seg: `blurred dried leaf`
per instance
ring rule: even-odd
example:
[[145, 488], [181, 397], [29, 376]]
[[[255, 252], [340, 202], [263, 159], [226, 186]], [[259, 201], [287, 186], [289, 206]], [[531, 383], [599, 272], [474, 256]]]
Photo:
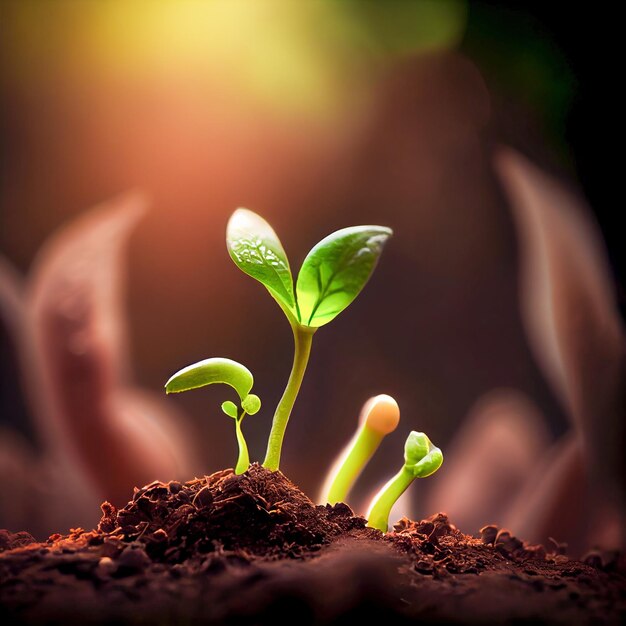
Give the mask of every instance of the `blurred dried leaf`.
[[[625, 346], [622, 322], [617, 308], [611, 275], [601, 237], [583, 200], [558, 180], [546, 174], [512, 149], [503, 148], [496, 154], [495, 165], [510, 202], [518, 232], [520, 251], [520, 299], [523, 319], [531, 347], [540, 365], [571, 418], [576, 432], [572, 443], [562, 443], [563, 450], [556, 455], [535, 503], [522, 500], [530, 518], [546, 520], [538, 534], [550, 533], [551, 512], [573, 506], [568, 497], [584, 504], [583, 513], [587, 518], [581, 533], [587, 532], [593, 523], [594, 503], [609, 503], [610, 507], [623, 512], [624, 476], [624, 380]], [[581, 483], [581, 463], [587, 478]]]
[[544, 418], [528, 397], [517, 391], [509, 389], [498, 389], [485, 394], [474, 405], [451, 445], [445, 451], [446, 460], [432, 486], [428, 501], [428, 511], [445, 511], [458, 527], [469, 533], [474, 533], [487, 522], [502, 525], [503, 515], [524, 484], [527, 476], [547, 449], [549, 440]]
[[37, 409], [48, 429], [47, 436], [53, 455], [63, 458], [73, 455], [96, 483], [103, 496], [116, 503], [125, 503], [132, 487], [159, 478], [182, 477], [189, 453], [177, 434], [178, 423], [168, 431], [166, 424], [172, 421], [167, 410], [159, 406], [156, 400], [147, 401], [135, 393], [129, 381], [128, 344], [121, 302], [124, 275], [123, 254], [129, 235], [145, 211], [145, 201], [140, 195], [131, 194], [114, 199], [93, 209], [61, 229], [50, 238], [36, 259], [27, 295], [34, 349], [34, 363], [26, 371], [29, 392], [40, 400]]

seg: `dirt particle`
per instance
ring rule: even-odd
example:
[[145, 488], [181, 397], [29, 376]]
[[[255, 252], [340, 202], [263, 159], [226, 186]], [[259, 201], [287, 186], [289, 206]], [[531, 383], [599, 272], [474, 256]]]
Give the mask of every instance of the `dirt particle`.
[[494, 545], [498, 531], [498, 527], [492, 524], [484, 526], [480, 529], [481, 539], [482, 542], [487, 545]]
[[28, 545], [36, 541], [34, 537], [27, 532], [23, 531], [13, 533], [7, 530], [2, 529], [0, 532], [0, 552]]

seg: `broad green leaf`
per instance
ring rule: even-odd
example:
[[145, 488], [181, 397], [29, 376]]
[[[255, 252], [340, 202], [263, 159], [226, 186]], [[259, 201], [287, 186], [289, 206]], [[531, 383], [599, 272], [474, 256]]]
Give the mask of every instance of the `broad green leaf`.
[[298, 276], [296, 290], [301, 324], [312, 327], [319, 327], [331, 321], [353, 301], [369, 279], [375, 267], [384, 245], [393, 232], [389, 228], [378, 226], [357, 226], [340, 230], [326, 237], [311, 250], [305, 259]]
[[295, 316], [295, 300], [292, 275], [286, 254], [278, 237], [267, 221], [251, 211], [241, 208], [235, 211], [228, 222], [226, 238], [228, 251], [235, 264], [245, 273], [262, 283], [281, 306], [285, 308]]
[[166, 393], [176, 393], [193, 389], [216, 383], [228, 384], [236, 390], [241, 400], [247, 397], [253, 385], [253, 376], [247, 368], [237, 362], [230, 359], [216, 357], [204, 360], [186, 367], [182, 369], [171, 377], [165, 385]]
[[238, 414], [238, 410], [236, 405], [231, 401], [224, 401], [221, 406], [222, 411], [227, 415], [237, 420]]
[[254, 415], [260, 410], [261, 404], [260, 398], [254, 394], [249, 394], [242, 402], [242, 408], [250, 415]]

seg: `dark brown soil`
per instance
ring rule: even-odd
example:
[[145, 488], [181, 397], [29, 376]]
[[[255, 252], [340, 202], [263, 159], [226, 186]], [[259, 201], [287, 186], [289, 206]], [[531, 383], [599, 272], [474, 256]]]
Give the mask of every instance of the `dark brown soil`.
[[316, 506], [280, 472], [271, 473], [255, 464], [241, 477], [228, 470], [182, 484], [155, 482], [135, 492], [132, 500], [119, 512], [109, 503], [102, 504], [103, 516], [97, 530], [73, 529], [68, 536], [54, 535], [45, 543], [37, 543], [26, 533], [0, 532], [0, 612], [1, 623], [69, 624], [276, 624], [351, 623], [352, 618], [382, 624], [429, 623], [619, 624], [626, 619], [626, 579], [616, 560], [593, 554], [587, 563], [569, 560], [555, 543], [549, 551], [540, 546], [529, 546], [491, 525], [482, 529], [480, 539], [460, 533], [442, 513], [418, 523], [404, 519], [386, 536], [370, 528], [345, 505]]

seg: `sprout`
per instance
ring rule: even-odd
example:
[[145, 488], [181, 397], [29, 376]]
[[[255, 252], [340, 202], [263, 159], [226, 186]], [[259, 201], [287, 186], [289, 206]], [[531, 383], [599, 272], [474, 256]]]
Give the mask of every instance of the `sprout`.
[[364, 404], [359, 419], [359, 427], [350, 442], [345, 448], [331, 469], [326, 480], [321, 494], [320, 502], [334, 504], [338, 502], [345, 502], [348, 494], [354, 483], [379, 446], [385, 436], [395, 430], [399, 422], [400, 414], [398, 405], [394, 399], [388, 395], [382, 394], [371, 398]]
[[443, 456], [441, 450], [433, 445], [426, 434], [421, 432], [411, 431], [406, 441], [404, 454], [405, 458], [405, 463], [401, 470], [383, 487], [373, 499], [367, 514], [368, 526], [387, 532], [389, 515], [393, 506], [398, 499], [416, 478], [423, 478], [431, 475], [437, 471], [443, 462]]
[[365, 285], [374, 270], [385, 243], [392, 233], [390, 229], [379, 226], [359, 226], [343, 229], [331, 234], [314, 246], [305, 258], [297, 278], [295, 289], [288, 258], [276, 233], [264, 219], [247, 209], [238, 209], [232, 214], [227, 227], [227, 245], [231, 258], [240, 269], [263, 284], [284, 312], [292, 328], [295, 347], [293, 364], [287, 385], [275, 412], [263, 466], [273, 471], [279, 468], [282, 444], [287, 424], [304, 376], [310, 353], [313, 335], [319, 327], [331, 321], [353, 301]]
[[250, 393], [253, 383], [253, 377], [250, 371], [238, 362], [224, 358], [210, 358], [188, 366], [179, 371], [170, 378], [165, 385], [166, 393], [176, 393], [193, 389], [216, 383], [223, 383], [231, 386], [238, 392], [241, 405], [240, 409], [233, 401], [226, 401], [222, 403], [221, 408], [224, 413], [234, 419], [239, 452], [238, 460], [235, 469], [236, 474], [243, 474], [249, 468], [249, 457], [247, 445], [241, 429], [241, 422], [246, 414], [252, 415], [258, 412], [261, 406], [261, 402], [258, 396]]

